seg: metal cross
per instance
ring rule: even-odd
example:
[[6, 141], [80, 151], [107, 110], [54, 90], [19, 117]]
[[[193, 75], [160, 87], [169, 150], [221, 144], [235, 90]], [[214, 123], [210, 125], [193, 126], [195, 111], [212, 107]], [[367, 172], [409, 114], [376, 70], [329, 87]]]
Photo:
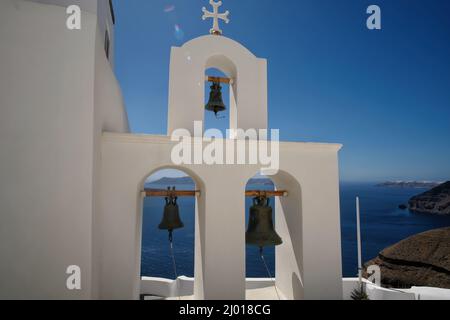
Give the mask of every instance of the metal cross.
[[203, 14], [202, 19], [205, 20], [208, 18], [213, 18], [213, 27], [210, 31], [211, 34], [217, 35], [221, 35], [222, 31], [219, 27], [219, 19], [225, 20], [223, 21], [228, 24], [230, 20], [229, 21], [228, 16], [230, 12], [228, 10], [224, 13], [220, 13], [218, 12], [219, 8], [222, 4], [222, 1], [215, 2], [214, 0], [210, 0], [210, 2], [209, 2], [213, 7], [213, 12], [209, 12], [205, 7], [202, 8]]

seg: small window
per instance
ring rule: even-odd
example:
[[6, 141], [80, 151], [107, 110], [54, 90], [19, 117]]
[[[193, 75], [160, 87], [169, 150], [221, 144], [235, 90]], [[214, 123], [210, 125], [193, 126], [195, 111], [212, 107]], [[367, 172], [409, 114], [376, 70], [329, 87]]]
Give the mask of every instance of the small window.
[[109, 60], [110, 48], [110, 39], [108, 31], [106, 31], [105, 34], [105, 44], [104, 42], [106, 56]]
[[114, 9], [113, 5], [112, 0], [109, 0], [109, 5], [112, 21], [114, 25], [115, 23], [115, 16]]

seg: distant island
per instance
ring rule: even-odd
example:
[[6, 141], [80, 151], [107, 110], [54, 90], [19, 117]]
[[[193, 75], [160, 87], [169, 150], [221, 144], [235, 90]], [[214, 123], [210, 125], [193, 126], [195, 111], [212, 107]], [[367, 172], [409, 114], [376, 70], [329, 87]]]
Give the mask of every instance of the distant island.
[[255, 185], [273, 186], [274, 186], [274, 184], [270, 179], [264, 178], [253, 178], [248, 181], [248, 185], [257, 186]]
[[154, 181], [147, 182], [147, 184], [158, 185], [172, 186], [181, 185], [193, 185], [195, 184], [194, 180], [190, 177], [188, 176], [184, 176], [186, 177], [164, 177]]
[[384, 187], [391, 187], [410, 188], [433, 188], [443, 183], [441, 182], [425, 181], [388, 181], [386, 182], [380, 183], [375, 186]]
[[[167, 186], [188, 185], [193, 185], [195, 184], [194, 180], [190, 177], [186, 176], [187, 177], [164, 177], [159, 179], [159, 180], [147, 182], [146, 184], [151, 185]], [[248, 184], [252, 186], [274, 186], [273, 182], [269, 179], [265, 178], [253, 178], [249, 180]]]
[[409, 209], [414, 212], [444, 215], [450, 215], [450, 181], [444, 183], [439, 185], [428, 191], [414, 197], [409, 200]]

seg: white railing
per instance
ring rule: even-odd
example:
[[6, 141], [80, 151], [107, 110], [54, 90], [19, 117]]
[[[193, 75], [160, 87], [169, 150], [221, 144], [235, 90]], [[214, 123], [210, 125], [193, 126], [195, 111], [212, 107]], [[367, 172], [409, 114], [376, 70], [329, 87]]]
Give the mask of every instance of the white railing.
[[[450, 289], [445, 289], [422, 287], [413, 287], [409, 289], [390, 289], [379, 287], [363, 278], [367, 294], [371, 300], [450, 300]], [[156, 296], [165, 298], [183, 296], [192, 296], [194, 293], [194, 279], [183, 276], [178, 278], [178, 281], [160, 278], [144, 277], [141, 278], [141, 294]], [[351, 300], [351, 295], [354, 289], [359, 287], [359, 278], [343, 278], [343, 300]], [[269, 279], [261, 278], [250, 278], [246, 280], [246, 289], [248, 290], [265, 288], [273, 286], [273, 282]]]
[[[174, 280], [160, 278], [148, 277], [141, 277], [141, 294], [162, 297], [167, 298], [171, 297], [188, 296], [192, 296], [194, 293], [194, 279], [188, 277], [182, 276], [178, 278], [178, 281]], [[248, 278], [246, 281], [246, 289], [248, 290], [265, 288], [273, 286], [273, 281], [269, 279], [263, 278]]]

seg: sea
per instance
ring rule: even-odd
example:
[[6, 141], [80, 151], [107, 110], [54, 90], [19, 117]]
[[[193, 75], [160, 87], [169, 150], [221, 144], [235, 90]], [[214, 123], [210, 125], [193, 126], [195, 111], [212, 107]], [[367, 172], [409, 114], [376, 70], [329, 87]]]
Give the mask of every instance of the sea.
[[[377, 256], [381, 250], [408, 237], [424, 231], [450, 226], [450, 216], [442, 216], [416, 213], [399, 209], [399, 204], [406, 204], [411, 197], [427, 190], [426, 188], [398, 187], [379, 186], [375, 183], [347, 183], [340, 184], [341, 235], [342, 243], [342, 265], [344, 277], [353, 277], [357, 275], [356, 209], [355, 200], [358, 195], [360, 199], [362, 250], [363, 261], [366, 262]], [[163, 198], [145, 198], [144, 205], [142, 239], [141, 276], [158, 277], [176, 279], [167, 231], [158, 230], [158, 226], [161, 220], [165, 203]], [[179, 198], [180, 215], [185, 227], [174, 231], [174, 245], [173, 249], [177, 275], [182, 276], [194, 277], [194, 244], [195, 198]], [[246, 277], [269, 277], [268, 272], [260, 258], [258, 248], [246, 246]], [[275, 272], [275, 248], [266, 248], [264, 253], [271, 277]], [[271, 185], [249, 185], [247, 189], [273, 189]], [[195, 186], [188, 184], [175, 185], [178, 190], [192, 190]], [[146, 184], [148, 188], [164, 189], [166, 185], [154, 184]], [[252, 201], [249, 197], [246, 201], [246, 221], [248, 221], [248, 212]]]

